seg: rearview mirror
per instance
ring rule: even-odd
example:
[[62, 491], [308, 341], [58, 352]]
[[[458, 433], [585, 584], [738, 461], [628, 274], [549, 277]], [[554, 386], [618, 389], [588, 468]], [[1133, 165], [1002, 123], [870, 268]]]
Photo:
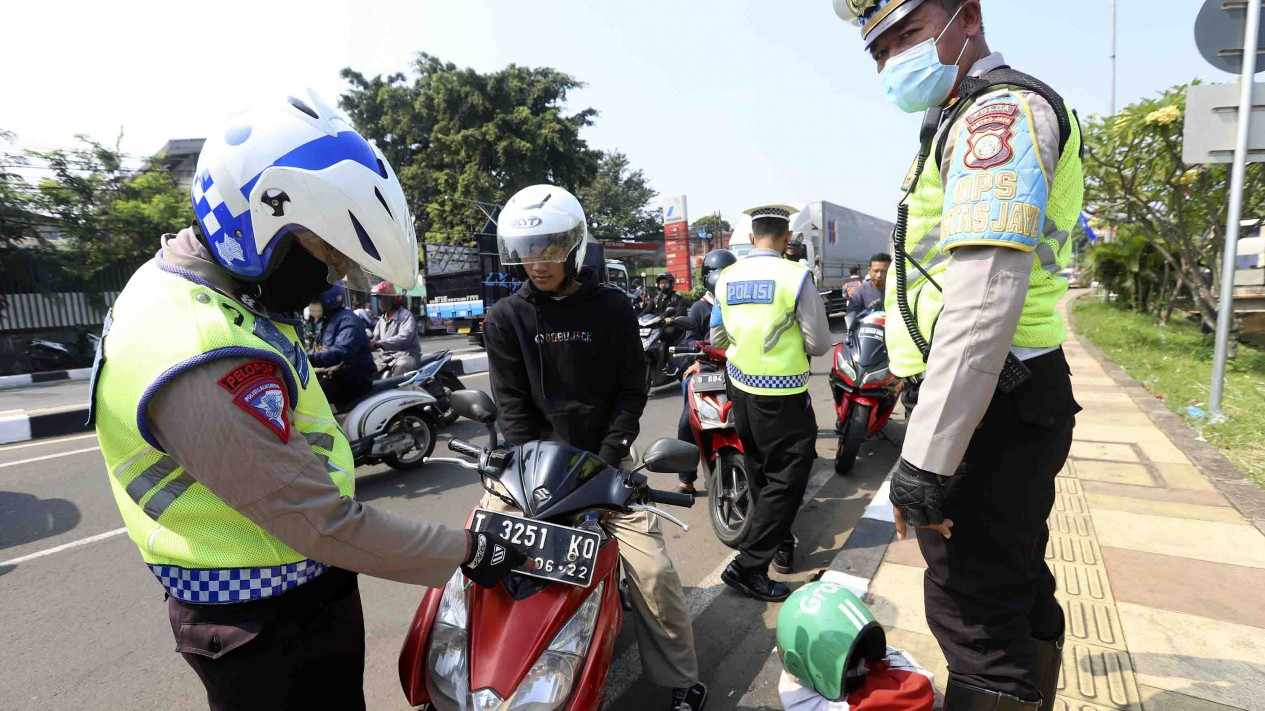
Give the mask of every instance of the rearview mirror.
[[699, 460], [699, 448], [695, 445], [674, 439], [664, 438], [655, 442], [647, 449], [643, 458], [643, 462], [646, 468], [653, 472], [662, 473], [669, 473], [691, 471], [697, 468]]
[[453, 392], [449, 398], [454, 411], [461, 416], [488, 426], [497, 419], [498, 413], [497, 405], [488, 394], [479, 390], [467, 389]]

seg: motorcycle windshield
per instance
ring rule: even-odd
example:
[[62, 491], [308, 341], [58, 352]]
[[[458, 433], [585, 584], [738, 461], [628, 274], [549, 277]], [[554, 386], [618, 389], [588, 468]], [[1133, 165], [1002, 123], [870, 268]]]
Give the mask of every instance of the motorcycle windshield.
[[624, 508], [632, 491], [625, 486], [620, 470], [609, 467], [594, 454], [559, 442], [537, 441], [517, 447], [513, 461], [500, 480], [521, 510], [531, 518], [546, 520], [567, 518], [595, 509]]
[[885, 317], [881, 312], [869, 315], [854, 325], [855, 339], [850, 344], [854, 352], [855, 362], [861, 367], [868, 370], [878, 367], [885, 367], [888, 360], [885, 338]]

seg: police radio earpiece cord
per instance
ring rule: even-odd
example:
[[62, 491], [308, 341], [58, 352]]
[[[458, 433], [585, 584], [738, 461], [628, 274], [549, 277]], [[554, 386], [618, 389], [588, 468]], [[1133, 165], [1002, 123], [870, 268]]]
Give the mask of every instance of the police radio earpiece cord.
[[[944, 110], [939, 107], [932, 107], [925, 112], [920, 134], [920, 149], [911, 173], [906, 180], [904, 194], [898, 206], [898, 214], [893, 236], [893, 249], [896, 259], [896, 278], [898, 311], [915, 345], [919, 350], [925, 364], [929, 358], [930, 345], [922, 334], [908, 303], [906, 262], [908, 258], [905, 247], [907, 236], [909, 213], [908, 200], [925, 169], [934, 138], [945, 114]], [[910, 260], [932, 286], [943, 294], [943, 289], [917, 260]]]

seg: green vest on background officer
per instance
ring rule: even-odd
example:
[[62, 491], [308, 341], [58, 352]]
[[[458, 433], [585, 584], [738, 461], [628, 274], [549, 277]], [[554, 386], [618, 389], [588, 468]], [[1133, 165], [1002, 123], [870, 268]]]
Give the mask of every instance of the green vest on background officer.
[[1050, 534], [1046, 522], [1054, 500], [1054, 480], [1066, 461], [1077, 410], [1061, 345], [1067, 329], [1054, 308], [1068, 286], [1059, 274], [1071, 257], [1070, 233], [1080, 213], [1084, 187], [1079, 123], [1059, 95], [1042, 82], [1007, 66], [1001, 54], [988, 49], [980, 0], [833, 0], [837, 15], [859, 26], [889, 98], [904, 112], [925, 112], [922, 131], [909, 152], [917, 155], [906, 176], [893, 243], [894, 264], [886, 286], [887, 340], [892, 369], [916, 394], [899, 463], [892, 474], [891, 495], [899, 536], [912, 524], [928, 567], [924, 593], [928, 623], [949, 663], [945, 709], [1053, 709], [1065, 622], [1043, 554]]
[[[750, 596], [767, 601], [782, 601], [791, 593], [786, 585], [768, 578], [769, 565], [785, 575], [793, 571], [794, 541], [791, 531], [814, 459], [817, 424], [808, 393], [811, 357], [825, 354], [832, 341], [826, 310], [807, 267], [783, 256], [791, 235], [789, 218], [799, 210], [792, 205], [776, 204], [750, 209], [753, 249], [741, 260], [722, 271], [715, 288], [716, 304], [712, 311], [711, 340], [714, 347], [726, 348], [728, 384], [737, 429], [744, 446], [745, 465], [751, 488], [759, 492], [749, 513], [750, 525], [737, 556], [722, 573], [722, 581]], [[734, 492], [712, 492], [716, 497]]]
[[304, 91], [239, 115], [205, 142], [190, 194], [198, 223], [176, 235], [163, 235], [159, 253], [132, 276], [107, 317], [90, 384], [90, 405], [109, 481], [128, 533], [164, 593], [178, 650], [204, 683], [211, 709], [320, 707], [363, 710], [364, 628], [356, 572], [419, 585], [442, 586], [460, 569], [478, 584], [492, 585], [526, 559], [502, 539], [394, 516], [354, 501], [354, 459], [304, 352], [293, 315], [345, 276], [353, 287], [368, 287], [367, 270], [408, 287], [417, 277], [417, 245], [402, 188], [381, 153], [315, 94]]

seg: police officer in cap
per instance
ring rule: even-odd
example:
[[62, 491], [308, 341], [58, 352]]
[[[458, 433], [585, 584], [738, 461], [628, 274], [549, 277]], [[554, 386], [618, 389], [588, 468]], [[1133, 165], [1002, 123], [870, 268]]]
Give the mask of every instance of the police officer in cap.
[[1043, 558], [1057, 476], [1069, 451], [1077, 406], [1072, 396], [1068, 366], [1061, 348], [1067, 329], [1054, 308], [1068, 287], [1060, 274], [1071, 256], [1070, 234], [1082, 207], [1081, 128], [1061, 97], [1043, 82], [1010, 68], [986, 43], [980, 0], [833, 0], [838, 15], [860, 26], [865, 46], [876, 63], [889, 98], [906, 112], [925, 112], [917, 156], [907, 176], [894, 239], [895, 279], [887, 279], [887, 337], [892, 373], [922, 382], [890, 488], [899, 535], [913, 525], [928, 568], [923, 582], [927, 619], [949, 663], [946, 710], [1053, 708], [1064, 628], [1063, 612], [1055, 598], [1055, 580]]
[[716, 287], [710, 334], [713, 347], [727, 349], [727, 369], [736, 427], [743, 443], [748, 476], [756, 497], [750, 531], [740, 545], [740, 553], [723, 572], [722, 581], [756, 599], [779, 602], [790, 596], [789, 587], [768, 577], [770, 563], [784, 575], [793, 571], [794, 540], [790, 531], [806, 488], [815, 451], [817, 424], [807, 389], [810, 372], [809, 356], [825, 355], [832, 341], [825, 307], [814, 286], [810, 271], [802, 264], [782, 258], [791, 235], [789, 218], [797, 208], [781, 204], [750, 209], [753, 248], [744, 259], [722, 271]]

